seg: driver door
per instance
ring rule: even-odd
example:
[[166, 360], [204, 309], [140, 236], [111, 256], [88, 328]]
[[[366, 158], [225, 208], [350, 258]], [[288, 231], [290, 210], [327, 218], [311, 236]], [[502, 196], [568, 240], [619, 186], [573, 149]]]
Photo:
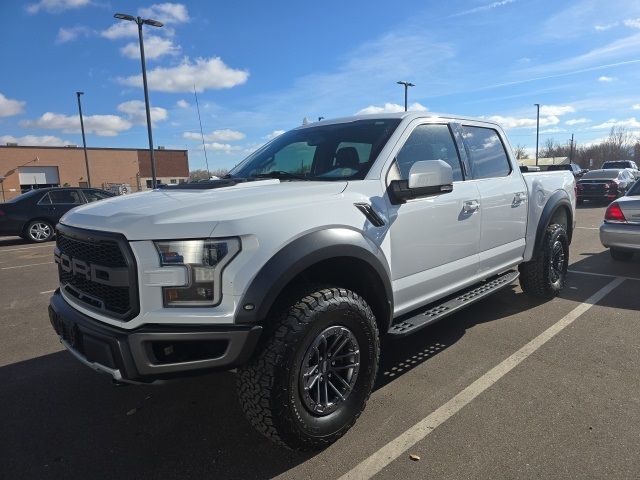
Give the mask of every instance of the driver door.
[[446, 193], [409, 200], [401, 204], [395, 204], [387, 197], [390, 220], [390, 253], [396, 316], [442, 297], [471, 283], [478, 271], [479, 263], [478, 251], [481, 227], [479, 204], [480, 196], [475, 182], [466, 181], [463, 164], [449, 125], [445, 124], [420, 124], [411, 130], [388, 172], [386, 181], [408, 178], [410, 168], [416, 161], [433, 160], [443, 160], [451, 166], [453, 171], [453, 191]]

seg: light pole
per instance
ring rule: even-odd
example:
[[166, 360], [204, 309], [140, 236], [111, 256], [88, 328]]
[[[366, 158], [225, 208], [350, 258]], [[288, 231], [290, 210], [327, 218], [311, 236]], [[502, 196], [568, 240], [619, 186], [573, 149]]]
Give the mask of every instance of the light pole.
[[569, 157], [570, 163], [573, 163], [574, 142], [574, 135], [572, 132], [571, 138], [570, 155]]
[[412, 83], [407, 81], [399, 81], [396, 83], [404, 86], [404, 109], [406, 113], [408, 106], [408, 87], [412, 87], [416, 85]]
[[534, 104], [537, 108], [537, 112], [536, 133], [536, 165], [538, 165], [539, 142], [539, 120], [540, 104]]
[[162, 27], [164, 23], [151, 19], [144, 19], [140, 17], [135, 17], [131, 15], [116, 13], [114, 17], [121, 20], [132, 21], [136, 23], [138, 27], [139, 43], [140, 49], [144, 92], [148, 135], [152, 178], [152, 188], [156, 188], [157, 184], [156, 173], [156, 168], [153, 145], [151, 120], [150, 113], [150, 107], [147, 82], [146, 67], [144, 49], [142, 26], [144, 24], [156, 27]]
[[91, 187], [90, 173], [89, 168], [87, 149], [86, 142], [84, 126], [83, 121], [83, 116], [80, 96], [84, 94], [84, 92], [76, 91], [77, 98], [82, 136], [84, 153], [86, 169], [87, 177], [87, 186]]

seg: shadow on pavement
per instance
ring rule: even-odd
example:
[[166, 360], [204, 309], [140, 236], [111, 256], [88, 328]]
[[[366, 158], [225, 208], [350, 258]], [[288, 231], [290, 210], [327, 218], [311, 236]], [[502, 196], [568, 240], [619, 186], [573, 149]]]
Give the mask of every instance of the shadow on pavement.
[[[0, 368], [0, 426], [1, 478], [93, 478], [215, 478], [266, 479], [287, 471], [311, 458], [313, 454], [294, 453], [274, 445], [254, 431], [245, 419], [236, 399], [233, 373], [219, 373], [177, 381], [161, 386], [147, 387], [143, 386], [115, 387], [106, 376], [99, 375], [79, 364], [66, 352], [59, 352]], [[381, 388], [455, 343], [471, 328], [534, 308], [542, 303], [526, 296], [514, 286], [485, 299], [473, 308], [459, 313], [404, 339], [384, 342], [382, 359], [376, 389]], [[567, 289], [562, 297], [581, 301], [580, 293]]]
[[28, 242], [28, 241], [20, 237], [0, 237], [0, 247], [16, 246], [25, 245], [25, 246], [32, 245], [39, 245], [37, 244]]
[[597, 253], [581, 253], [579, 260], [572, 263], [569, 268], [571, 270], [617, 276], [636, 278], [640, 279], [640, 254], [635, 254], [631, 260], [621, 261], [613, 260], [608, 249]]

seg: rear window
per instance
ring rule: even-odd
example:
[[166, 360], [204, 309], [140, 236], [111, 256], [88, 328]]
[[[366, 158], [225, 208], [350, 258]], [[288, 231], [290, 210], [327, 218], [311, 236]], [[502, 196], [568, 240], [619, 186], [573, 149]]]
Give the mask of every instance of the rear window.
[[636, 181], [635, 183], [627, 193], [627, 196], [640, 196], [640, 181]]
[[619, 174], [619, 170], [597, 170], [588, 172], [584, 175], [583, 175], [582, 179], [616, 179]]
[[602, 168], [604, 169], [625, 168], [630, 168], [631, 166], [631, 162], [627, 161], [606, 161], [608, 162], [604, 162]]
[[469, 152], [473, 178], [478, 179], [505, 177], [509, 175], [511, 171], [510, 164], [503, 144], [498, 134], [495, 130], [489, 128], [466, 126], [462, 126], [463, 136]]

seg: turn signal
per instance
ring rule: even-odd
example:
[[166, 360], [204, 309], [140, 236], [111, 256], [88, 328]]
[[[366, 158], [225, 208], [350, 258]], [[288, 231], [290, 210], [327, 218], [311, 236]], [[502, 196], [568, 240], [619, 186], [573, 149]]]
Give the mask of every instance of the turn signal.
[[605, 221], [614, 222], [626, 222], [626, 219], [618, 203], [614, 201], [607, 209], [605, 215]]

